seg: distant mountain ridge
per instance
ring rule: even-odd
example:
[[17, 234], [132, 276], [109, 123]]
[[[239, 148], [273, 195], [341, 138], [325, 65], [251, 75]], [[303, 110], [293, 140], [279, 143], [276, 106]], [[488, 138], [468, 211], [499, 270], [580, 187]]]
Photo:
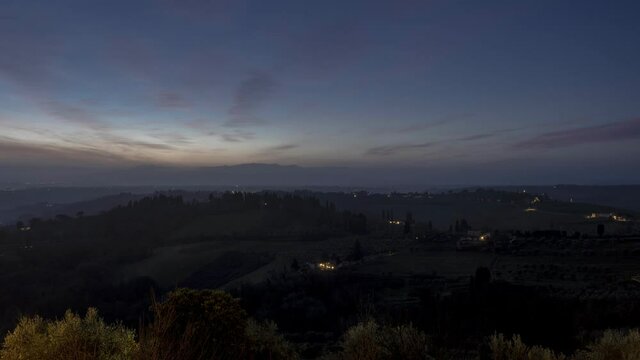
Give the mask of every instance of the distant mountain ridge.
[[[438, 184], [442, 184], [449, 188], [476, 186], [500, 186], [532, 183], [531, 174], [536, 172], [534, 167], [521, 169], [505, 166], [489, 172], [483, 165], [449, 167], [427, 166], [418, 167], [402, 166], [369, 167], [325, 166], [315, 167], [309, 166], [250, 163], [246, 164], [203, 167], [193, 167], [149, 165], [125, 168], [71, 167], [0, 166], [0, 188], [9, 188], [24, 184], [31, 186], [140, 186], [272, 186], [287, 187], [298, 186], [385, 187], [403, 191], [420, 191]], [[582, 181], [588, 175], [568, 170], [557, 170], [555, 179], [547, 178], [533, 179], [533, 184], [548, 182], [552, 184], [574, 179]], [[633, 177], [627, 177], [624, 183], [633, 184]], [[603, 180], [596, 182], [606, 184], [617, 183]]]

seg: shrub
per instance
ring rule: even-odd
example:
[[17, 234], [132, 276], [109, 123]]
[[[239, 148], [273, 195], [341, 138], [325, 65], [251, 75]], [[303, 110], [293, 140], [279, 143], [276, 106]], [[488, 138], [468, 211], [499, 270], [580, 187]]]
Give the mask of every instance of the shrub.
[[48, 321], [38, 317], [25, 317], [20, 320], [16, 328], [5, 337], [2, 350], [0, 352], [0, 359], [4, 360], [33, 359], [52, 360], [65, 359], [80, 360], [89, 359], [110, 360], [131, 359], [137, 351], [137, 345], [134, 338], [134, 332], [118, 324], [114, 325], [105, 324], [95, 309], [89, 308], [84, 318], [68, 310], [62, 320]]
[[410, 324], [391, 327], [382, 327], [382, 342], [387, 351], [392, 354], [391, 358], [398, 359], [423, 359], [427, 358], [428, 339], [424, 333]]
[[490, 346], [494, 360], [563, 360], [567, 358], [562, 354], [558, 354], [549, 349], [538, 346], [529, 347], [522, 342], [519, 335], [515, 335], [510, 339], [506, 339], [503, 334], [492, 335], [490, 342]]
[[505, 339], [503, 334], [492, 335], [490, 342], [490, 347], [494, 360], [523, 360], [527, 359], [528, 350], [525, 344], [521, 340], [520, 335], [513, 335], [512, 339]]
[[273, 321], [260, 322], [250, 319], [247, 324], [246, 332], [249, 342], [250, 351], [253, 359], [286, 360], [291, 360], [298, 359], [298, 355], [292, 345], [287, 341], [281, 335], [277, 333], [278, 329], [277, 325]]
[[640, 333], [637, 329], [625, 333], [620, 331], [607, 330], [599, 340], [587, 347], [587, 350], [580, 351], [575, 355], [576, 360], [640, 360]]
[[209, 290], [177, 289], [169, 294], [164, 302], [154, 304], [153, 308], [155, 318], [150, 327], [141, 333], [141, 350], [140, 357], [146, 359], [209, 359], [213, 358], [230, 359], [244, 359], [249, 351], [249, 341], [246, 333], [247, 321], [247, 315], [240, 305], [238, 300], [223, 291]]
[[379, 326], [375, 321], [370, 320], [358, 324], [348, 329], [344, 337], [342, 357], [345, 360], [370, 360], [385, 359], [385, 350], [381, 343], [379, 333]]
[[379, 326], [374, 320], [369, 320], [351, 327], [345, 334], [343, 345], [343, 350], [341, 356], [343, 360], [371, 360], [404, 359], [409, 360], [428, 359], [427, 348], [428, 341], [426, 335], [411, 325], [403, 325], [395, 327], [389, 326]]

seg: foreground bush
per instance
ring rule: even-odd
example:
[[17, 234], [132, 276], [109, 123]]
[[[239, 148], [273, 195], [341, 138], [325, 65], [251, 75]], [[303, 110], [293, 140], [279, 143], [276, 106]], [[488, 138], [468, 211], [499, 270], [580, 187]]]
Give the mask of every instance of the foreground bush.
[[592, 344], [587, 346], [586, 349], [577, 351], [573, 356], [568, 358], [562, 354], [556, 353], [549, 349], [537, 346], [529, 347], [522, 342], [519, 336], [515, 335], [510, 339], [506, 339], [502, 334], [492, 336], [490, 340], [490, 345], [493, 360], [562, 360], [566, 359], [577, 360], [640, 360], [640, 332], [637, 330], [626, 332], [607, 330], [602, 337]]
[[281, 335], [277, 333], [278, 327], [273, 321], [260, 322], [250, 319], [247, 324], [246, 332], [249, 342], [249, 350], [252, 359], [285, 360], [293, 360], [298, 359], [298, 355], [293, 346]]
[[348, 329], [344, 337], [343, 346], [343, 351], [338, 357], [345, 360], [376, 360], [399, 359], [413, 360], [426, 359], [430, 358], [427, 354], [427, 347], [428, 341], [425, 334], [411, 325], [403, 325], [395, 327], [391, 326], [380, 326], [374, 320], [370, 320], [358, 324]]
[[141, 335], [141, 358], [150, 359], [210, 359], [214, 358], [231, 359], [241, 359], [246, 357], [248, 349], [248, 339], [245, 332], [247, 325], [247, 315], [240, 305], [237, 299], [222, 291], [209, 290], [178, 289], [168, 294], [166, 300], [153, 306], [155, 320]]
[[576, 360], [640, 360], [640, 333], [637, 329], [625, 333], [620, 331], [607, 330], [599, 340], [587, 347], [587, 350], [578, 352], [575, 357]]
[[63, 319], [54, 321], [48, 321], [38, 317], [25, 317], [20, 320], [16, 328], [5, 337], [0, 356], [1, 360], [29, 360], [33, 359], [52, 360], [67, 359], [72, 360], [107, 359], [111, 360], [132, 359], [137, 351], [137, 344], [134, 338], [134, 332], [119, 325], [108, 325], [99, 317], [95, 309], [89, 308], [84, 318], [68, 310]]
[[223, 291], [211, 290], [178, 289], [170, 293], [164, 302], [154, 304], [154, 322], [141, 332], [139, 359], [168, 360], [178, 359], [185, 360], [226, 359], [259, 359], [280, 360], [298, 359], [294, 348], [277, 332], [277, 326], [271, 322], [260, 323], [250, 320], [238, 300]]
[[557, 354], [550, 350], [549, 349], [537, 346], [529, 347], [522, 342], [520, 336], [514, 335], [511, 339], [507, 339], [501, 334], [491, 336], [490, 343], [490, 347], [492, 354], [494, 360], [564, 360], [566, 357], [562, 354]]

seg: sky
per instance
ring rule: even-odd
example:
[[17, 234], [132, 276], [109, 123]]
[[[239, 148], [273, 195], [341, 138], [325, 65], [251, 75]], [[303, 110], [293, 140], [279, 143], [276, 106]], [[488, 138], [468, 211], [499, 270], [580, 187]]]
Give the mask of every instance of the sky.
[[640, 1], [513, 1], [325, 0], [321, 1], [203, 0], [0, 0], [0, 165], [25, 168], [76, 167], [123, 168], [145, 166], [197, 167], [253, 163], [371, 169], [414, 169], [451, 174], [438, 177], [439, 182], [467, 182], [474, 173], [494, 174], [491, 183], [509, 182], [511, 173], [531, 183], [578, 181], [585, 183], [640, 183]]

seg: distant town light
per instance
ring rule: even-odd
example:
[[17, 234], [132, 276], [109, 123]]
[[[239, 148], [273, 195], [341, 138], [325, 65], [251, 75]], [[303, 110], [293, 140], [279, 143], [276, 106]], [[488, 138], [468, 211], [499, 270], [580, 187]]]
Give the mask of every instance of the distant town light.
[[323, 271], [326, 271], [335, 270], [335, 266], [336, 267], [333, 263], [329, 262], [322, 262], [318, 263], [318, 268]]

